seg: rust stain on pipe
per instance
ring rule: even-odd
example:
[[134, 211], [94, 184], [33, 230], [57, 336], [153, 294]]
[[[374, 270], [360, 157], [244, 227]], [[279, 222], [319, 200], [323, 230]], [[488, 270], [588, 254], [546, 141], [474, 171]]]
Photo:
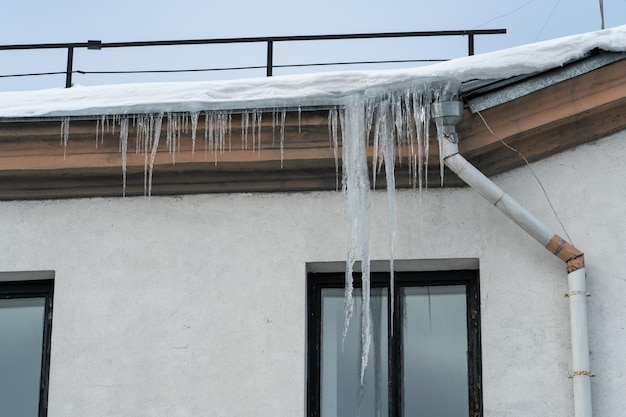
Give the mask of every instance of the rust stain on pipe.
[[545, 247], [548, 250], [566, 263], [568, 272], [570, 273], [584, 267], [584, 254], [573, 246], [573, 245], [563, 239], [559, 236], [555, 234]]

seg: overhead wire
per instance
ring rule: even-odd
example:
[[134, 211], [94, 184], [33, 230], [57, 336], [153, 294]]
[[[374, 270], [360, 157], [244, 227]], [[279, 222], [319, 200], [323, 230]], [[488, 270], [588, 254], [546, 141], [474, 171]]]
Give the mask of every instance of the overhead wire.
[[554, 12], [558, 6], [560, 4], [561, 0], [557, 0], [551, 11], [548, 16], [541, 28], [536, 38], [535, 37], [535, 42], [538, 40], [541, 35], [547, 24], [551, 18]]
[[471, 29], [477, 29], [500, 18], [508, 16], [520, 10], [530, 4], [534, 2], [536, 0], [530, 0], [518, 7], [504, 14], [499, 15], [486, 21], [479, 25]]
[[469, 101], [465, 101], [468, 105], [479, 117], [489, 132], [493, 136], [503, 145], [508, 149], [516, 153], [524, 162], [538, 184], [542, 191], [556, 219], [570, 243], [574, 244], [574, 243], [569, 235], [565, 226], [561, 220], [550, 198], [543, 184], [525, 156], [522, 152], [508, 144], [499, 136], [493, 131], [479, 110], [477, 110]]

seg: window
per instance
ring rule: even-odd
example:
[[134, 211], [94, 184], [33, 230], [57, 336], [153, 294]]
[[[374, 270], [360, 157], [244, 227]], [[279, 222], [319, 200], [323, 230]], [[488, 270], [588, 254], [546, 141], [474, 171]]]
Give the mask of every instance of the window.
[[53, 280], [42, 280], [40, 281], [0, 282], [0, 416], [29, 417], [45, 417], [47, 413], [47, 401], [52, 309]]
[[482, 415], [481, 383], [479, 293], [477, 271], [453, 271], [449, 272], [395, 273], [394, 304], [390, 303], [389, 274], [372, 274], [371, 295], [370, 299], [372, 328], [370, 352], [363, 387], [360, 383], [360, 322], [361, 318], [360, 279], [355, 275], [354, 312], [342, 349], [344, 306], [343, 274], [309, 274], [308, 292], [308, 329], [307, 416], [312, 417], [379, 417], [423, 416], [436, 417], [461, 416], [478, 417]]

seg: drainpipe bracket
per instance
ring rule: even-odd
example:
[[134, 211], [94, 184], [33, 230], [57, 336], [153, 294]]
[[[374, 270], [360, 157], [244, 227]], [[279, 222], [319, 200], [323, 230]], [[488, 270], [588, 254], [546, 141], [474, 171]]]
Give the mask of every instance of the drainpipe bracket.
[[590, 377], [594, 377], [597, 376], [589, 371], [574, 371], [568, 375], [568, 378], [572, 378], [582, 376]]
[[565, 293], [564, 296], [565, 298], [569, 298], [570, 296], [583, 295], [587, 297], [591, 297], [591, 294], [588, 293], [583, 291], [570, 291], [572, 292]]

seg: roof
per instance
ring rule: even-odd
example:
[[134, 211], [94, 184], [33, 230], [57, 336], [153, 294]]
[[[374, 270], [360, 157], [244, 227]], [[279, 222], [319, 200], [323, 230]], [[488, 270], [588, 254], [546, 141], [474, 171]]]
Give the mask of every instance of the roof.
[[[533, 161], [626, 128], [626, 84], [622, 81], [626, 70], [626, 26], [574, 36], [407, 70], [333, 73], [200, 83], [142, 84], [43, 90], [34, 92], [0, 93], [0, 199], [21, 199], [98, 196], [120, 196], [122, 192], [122, 170], [126, 172], [127, 195], [144, 195], [149, 159], [154, 157], [154, 177], [152, 194], [172, 194], [212, 192], [334, 190], [337, 186], [335, 150], [329, 144], [329, 108], [345, 105], [346, 97], [355, 94], [375, 95], [390, 90], [417, 86], [429, 79], [454, 79], [463, 82], [462, 92], [467, 104], [463, 120], [458, 127], [461, 153], [486, 174], [491, 175], [511, 169], [524, 163], [512, 146]], [[173, 147], [164, 140], [152, 155], [141, 150], [120, 154], [120, 134], [111, 127], [129, 114], [183, 112], [172, 116], [171, 123], [180, 123], [177, 132], [184, 138]], [[224, 109], [231, 119], [233, 143], [226, 152], [216, 152], [216, 135], [211, 117]], [[198, 147], [192, 144], [189, 113], [211, 110], [197, 126]], [[431, 146], [430, 185], [437, 186], [439, 182], [436, 146]], [[397, 187], [411, 187], [406, 165], [396, 168]], [[137, 123], [129, 123], [129, 137], [137, 140], [128, 147], [142, 145]], [[444, 186], [462, 186], [454, 174], [447, 174]], [[249, 128], [238, 130], [243, 125], [257, 126], [257, 135]], [[163, 137], [169, 134], [163, 121]], [[112, 125], [104, 135], [104, 123]], [[67, 138], [62, 134], [69, 125]], [[67, 148], [59, 144], [69, 140]]]

